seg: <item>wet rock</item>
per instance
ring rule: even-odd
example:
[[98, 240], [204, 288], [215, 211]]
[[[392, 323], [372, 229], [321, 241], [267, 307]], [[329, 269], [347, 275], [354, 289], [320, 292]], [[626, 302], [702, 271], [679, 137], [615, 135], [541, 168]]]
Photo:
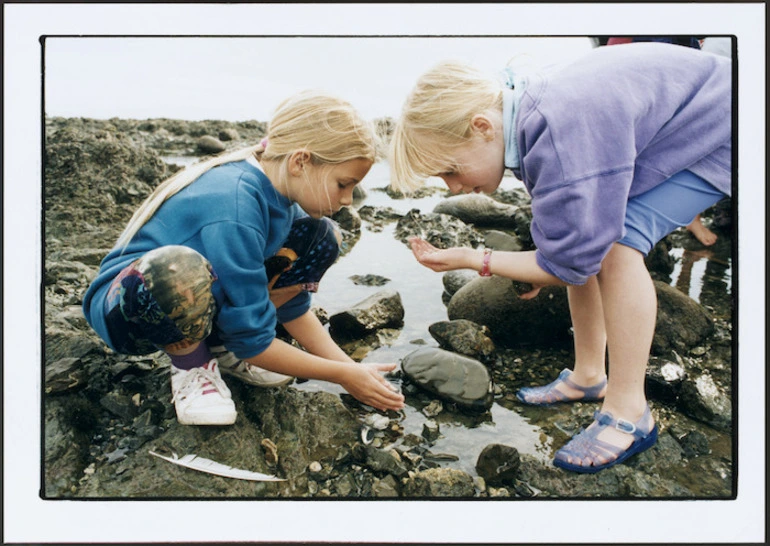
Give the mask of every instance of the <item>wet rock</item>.
[[370, 274], [365, 275], [354, 275], [348, 278], [356, 285], [369, 286], [383, 286], [389, 282], [390, 282], [390, 279], [378, 275]]
[[71, 413], [67, 408], [67, 402], [63, 399], [52, 400], [48, 397], [45, 406], [44, 449], [45, 479], [44, 488], [45, 496], [49, 498], [68, 497], [72, 495], [71, 488], [79, 479], [87, 465], [89, 439], [88, 434], [77, 427], [72, 426]]
[[365, 452], [366, 456], [365, 465], [373, 471], [376, 472], [391, 474], [400, 479], [406, 475], [408, 471], [406, 467], [389, 452], [372, 446], [365, 446]]
[[404, 486], [402, 497], [473, 497], [475, 493], [473, 480], [470, 475], [458, 469], [444, 468], [434, 468], [418, 472], [407, 480]]
[[395, 479], [392, 475], [389, 475], [380, 480], [376, 480], [373, 486], [372, 494], [376, 497], [399, 497], [398, 489], [398, 485]]
[[682, 438], [678, 440], [683, 449], [684, 455], [688, 459], [704, 455], [707, 455], [711, 453], [711, 449], [707, 437], [702, 432], [695, 430], [689, 432]]
[[131, 422], [139, 414], [136, 406], [132, 401], [130, 397], [114, 392], [109, 392], [99, 400], [100, 405], [106, 409], [111, 413], [127, 422]]
[[220, 139], [207, 135], [200, 137], [196, 144], [197, 149], [200, 153], [207, 154], [216, 154], [224, 151], [226, 148], [225, 144]]
[[535, 246], [531, 236], [530, 228], [533, 216], [532, 214], [531, 205], [524, 205], [518, 207], [514, 214], [512, 219], [514, 223], [514, 229], [521, 242], [524, 246], [524, 250], [531, 250], [535, 248]]
[[240, 136], [237, 130], [233, 128], [226, 128], [219, 131], [218, 135], [218, 139], [223, 142], [239, 140]]
[[46, 328], [45, 343], [45, 354], [46, 362], [55, 362], [67, 358], [82, 359], [88, 355], [104, 355], [104, 347], [94, 340], [92, 335], [83, 333], [75, 330], [66, 330], [55, 328]]
[[448, 305], [451, 298], [459, 289], [473, 280], [478, 278], [478, 274], [467, 270], [447, 271], [442, 277], [442, 282], [444, 287], [444, 291], [442, 295], [442, 300], [444, 305]]
[[646, 390], [649, 398], [666, 402], [672, 402], [676, 400], [679, 394], [682, 383], [686, 375], [685, 368], [678, 363], [655, 357], [651, 357], [648, 364], [646, 372]]
[[[255, 389], [246, 385], [237, 396], [241, 398], [246, 415], [260, 426], [259, 431], [261, 435], [272, 440], [281, 456], [278, 467], [287, 477], [304, 475], [307, 467], [313, 461], [333, 460], [339, 455], [340, 451], [356, 442], [359, 426], [355, 417], [342, 403], [338, 395], [325, 392], [303, 392], [290, 387], [274, 389]], [[242, 448], [239, 444], [236, 449]]]
[[441, 348], [473, 358], [484, 359], [490, 356], [495, 350], [494, 342], [489, 337], [489, 329], [467, 320], [461, 319], [436, 323], [429, 325], [429, 332], [438, 343]]
[[404, 310], [399, 293], [392, 290], [383, 290], [369, 297], [346, 310], [330, 317], [330, 333], [337, 339], [348, 340], [362, 337], [376, 329], [392, 327], [398, 327], [403, 326]]
[[513, 484], [518, 476], [520, 461], [519, 451], [513, 447], [501, 444], [490, 444], [483, 449], [478, 458], [475, 467], [478, 474], [490, 485], [496, 485]]
[[485, 366], [476, 360], [440, 349], [425, 346], [410, 353], [402, 360], [402, 369], [409, 379], [429, 391], [464, 408], [484, 411], [492, 406], [492, 384], [490, 376]]
[[536, 297], [530, 300], [519, 299], [519, 295], [524, 292], [521, 287], [513, 281], [502, 277], [494, 276], [487, 278], [477, 277], [458, 290], [450, 301], [447, 311], [450, 320], [465, 319], [487, 327], [494, 342], [510, 347], [526, 345], [546, 345], [570, 342], [571, 322], [565, 287], [545, 286]]
[[653, 279], [665, 282], [670, 282], [670, 276], [675, 267], [675, 261], [673, 257], [670, 253], [671, 245], [667, 237], [659, 241], [645, 258], [645, 263]]
[[503, 251], [509, 251], [514, 252], [523, 250], [524, 246], [518, 236], [512, 235], [499, 231], [492, 230], [484, 233], [485, 246], [494, 250]]
[[423, 414], [430, 419], [434, 418], [443, 411], [443, 405], [440, 400], [433, 400], [426, 406], [421, 410]]
[[714, 331], [713, 319], [706, 309], [691, 298], [675, 288], [660, 281], [654, 281], [658, 304], [655, 333], [651, 349], [653, 354], [662, 355], [673, 349], [683, 354], [700, 343]]
[[354, 477], [350, 474], [345, 474], [334, 481], [334, 489], [337, 495], [341, 497], [347, 497], [353, 495], [357, 490], [357, 486]]
[[464, 194], [450, 197], [443, 200], [436, 205], [433, 210], [434, 213], [452, 215], [467, 224], [472, 224], [476, 226], [514, 227], [513, 217], [518, 207], [498, 202], [485, 194]]
[[378, 222], [383, 223], [393, 221], [401, 218], [402, 214], [390, 207], [376, 207], [369, 205], [365, 205], [360, 207], [357, 211], [361, 218], [369, 222]]
[[476, 248], [483, 243], [483, 236], [474, 229], [455, 217], [449, 215], [433, 213], [423, 214], [417, 209], [413, 209], [399, 219], [394, 234], [395, 238], [407, 244], [410, 237], [421, 237], [436, 247], [442, 249], [460, 246]]
[[679, 400], [678, 406], [682, 412], [696, 420], [706, 423], [719, 430], [730, 431], [732, 427], [732, 413], [730, 401], [724, 392], [719, 388], [710, 374], [705, 373], [684, 381]]
[[341, 228], [353, 232], [357, 232], [360, 230], [362, 222], [361, 218], [357, 211], [351, 207], [343, 207], [331, 217], [333, 220], [338, 223]]
[[80, 358], [63, 358], [45, 365], [45, 390], [46, 394], [55, 394], [82, 387], [86, 383], [87, 378]]
[[[531, 201], [531, 199], [525, 188], [521, 187], [517, 187], [512, 189], [503, 189], [502, 187], [498, 187], [490, 196], [497, 201], [503, 203], [519, 207], [523, 205], [528, 205]], [[512, 176], [510, 173], [506, 172], [506, 176], [508, 175]]]
[[423, 425], [421, 436], [429, 442], [433, 442], [441, 437], [440, 428], [437, 422], [431, 419], [425, 422]]

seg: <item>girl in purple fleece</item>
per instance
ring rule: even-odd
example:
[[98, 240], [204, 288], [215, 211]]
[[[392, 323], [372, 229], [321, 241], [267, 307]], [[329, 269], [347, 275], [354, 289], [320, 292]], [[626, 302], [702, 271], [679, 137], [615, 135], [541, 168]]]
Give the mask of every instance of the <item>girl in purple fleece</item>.
[[[494, 252], [464, 248], [437, 249], [419, 238], [410, 242], [417, 261], [437, 272], [471, 267], [485, 276], [494, 274], [533, 284], [532, 291], [520, 297], [533, 298], [544, 285], [566, 285], [574, 330], [575, 365], [547, 386], [523, 389], [516, 395], [523, 403], [540, 405], [581, 400], [603, 400], [594, 422], [555, 454], [555, 465], [578, 472], [598, 472], [654, 445], [658, 432], [644, 393], [645, 371], [655, 327], [656, 293], [643, 259], [658, 241], [731, 192], [731, 61], [692, 49], [651, 42], [594, 50], [572, 64], [549, 75], [523, 76], [507, 71], [502, 83], [460, 63], [444, 62], [423, 75], [407, 99], [390, 144], [393, 186], [405, 191], [418, 187], [427, 176], [440, 176], [452, 192], [494, 192], [508, 167], [524, 183], [532, 198], [532, 237], [538, 250], [526, 252]], [[613, 369], [608, 382], [605, 370], [605, 349]]]

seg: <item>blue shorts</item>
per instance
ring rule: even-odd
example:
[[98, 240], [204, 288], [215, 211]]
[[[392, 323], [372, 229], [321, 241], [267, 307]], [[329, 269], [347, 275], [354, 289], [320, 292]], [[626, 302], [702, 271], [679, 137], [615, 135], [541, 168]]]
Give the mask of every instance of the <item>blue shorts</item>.
[[699, 213], [720, 201], [726, 195], [700, 177], [686, 170], [678, 173], [654, 188], [630, 199], [627, 205], [625, 220], [625, 235], [618, 243], [638, 250], [646, 256], [661, 239], [678, 228], [689, 225]]

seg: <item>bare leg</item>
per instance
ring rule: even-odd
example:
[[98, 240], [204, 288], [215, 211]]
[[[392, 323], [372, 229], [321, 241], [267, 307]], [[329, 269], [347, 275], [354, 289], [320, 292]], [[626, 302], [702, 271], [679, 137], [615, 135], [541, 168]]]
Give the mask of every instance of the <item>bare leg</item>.
[[526, 387], [519, 390], [516, 395], [523, 403], [535, 405], [549, 405], [556, 402], [569, 402], [579, 400], [593, 400], [602, 399], [606, 391], [605, 355], [606, 351], [606, 337], [601, 296], [597, 279], [594, 275], [583, 286], [569, 286], [567, 290], [574, 335], [575, 361], [574, 371], [566, 376], [562, 373], [555, 381], [541, 387]]
[[[575, 365], [571, 379], [577, 384], [585, 387], [595, 385], [605, 378], [605, 357], [607, 340], [602, 300], [597, 277], [591, 277], [583, 286], [569, 286], [567, 290], [574, 335]], [[564, 389], [572, 390], [565, 384]]]
[[714, 244], [718, 238], [717, 235], [703, 225], [701, 220], [701, 216], [699, 213], [695, 218], [686, 228], [689, 231], [705, 246], [710, 246]]
[[[603, 262], [601, 271], [598, 276], [606, 327], [610, 367], [609, 380], [602, 411], [611, 413], [616, 419], [623, 419], [635, 423], [641, 419], [646, 407], [646, 399], [644, 389], [646, 368], [654, 331], [657, 308], [655, 288], [644, 263], [642, 254], [631, 248], [616, 243]], [[608, 427], [599, 434], [598, 439], [625, 449], [634, 441], [632, 436]], [[642, 423], [640, 428], [651, 430], [653, 423]], [[600, 459], [595, 462], [600, 464], [606, 461]], [[570, 460], [574, 465], [581, 461]]]

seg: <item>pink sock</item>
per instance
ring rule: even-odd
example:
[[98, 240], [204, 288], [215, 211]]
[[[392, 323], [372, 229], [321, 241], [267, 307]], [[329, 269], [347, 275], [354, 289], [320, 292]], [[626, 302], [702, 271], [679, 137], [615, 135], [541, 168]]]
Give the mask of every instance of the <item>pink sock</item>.
[[172, 365], [177, 368], [187, 370], [194, 368], [203, 366], [211, 360], [212, 356], [207, 346], [204, 342], [201, 342], [197, 348], [189, 354], [183, 355], [173, 355], [169, 354]]

